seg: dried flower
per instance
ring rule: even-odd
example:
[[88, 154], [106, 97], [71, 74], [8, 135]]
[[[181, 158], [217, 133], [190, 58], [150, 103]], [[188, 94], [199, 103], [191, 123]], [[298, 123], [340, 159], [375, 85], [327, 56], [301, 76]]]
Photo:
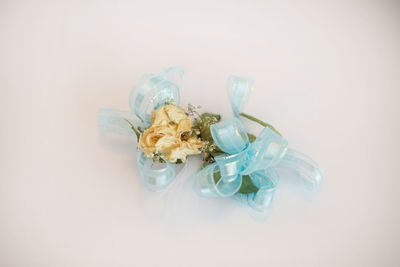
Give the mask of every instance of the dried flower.
[[193, 122], [188, 116], [183, 108], [172, 104], [161, 106], [152, 113], [151, 121], [152, 125], [143, 132], [139, 139], [139, 146], [146, 155], [150, 156], [155, 154], [160, 155], [170, 162], [176, 162], [179, 160], [185, 163], [187, 155], [191, 155], [200, 154], [204, 143], [195, 136], [192, 136], [193, 131], [192, 130]]

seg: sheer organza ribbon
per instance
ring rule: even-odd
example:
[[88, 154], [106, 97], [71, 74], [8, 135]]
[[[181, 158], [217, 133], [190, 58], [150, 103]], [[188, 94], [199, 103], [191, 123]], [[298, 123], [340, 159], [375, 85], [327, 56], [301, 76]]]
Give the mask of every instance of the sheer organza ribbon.
[[[287, 141], [274, 131], [267, 127], [263, 129], [254, 142], [250, 143], [246, 131], [239, 119], [241, 113], [248, 101], [253, 88], [253, 83], [251, 79], [230, 76], [228, 80], [228, 94], [235, 117], [215, 124], [211, 125], [211, 132], [216, 144], [225, 154], [215, 157], [216, 162], [203, 169], [195, 176], [193, 188], [200, 196], [234, 197], [258, 211], [263, 211], [269, 208], [279, 181], [279, 177], [276, 167], [282, 166], [292, 170], [311, 188], [317, 188], [322, 180], [322, 174], [317, 164], [306, 155], [288, 148]], [[129, 104], [132, 112], [102, 107], [99, 111], [99, 131], [130, 135], [134, 135], [131, 123], [138, 127], [147, 128], [150, 124], [151, 112], [158, 107], [167, 103], [180, 104], [180, 88], [184, 79], [184, 72], [182, 67], [170, 67], [158, 74], [145, 74], [134, 87], [130, 93]], [[165, 191], [174, 181], [176, 174], [176, 164], [170, 163], [163, 163], [155, 164], [152, 159], [148, 159], [143, 152], [139, 150], [137, 157], [140, 174], [147, 188], [152, 191]], [[245, 194], [238, 193], [243, 181], [243, 176], [250, 177], [252, 183], [258, 189], [255, 193]], [[217, 172], [221, 176], [218, 180]]]
[[[131, 135], [135, 135], [130, 122], [136, 121], [135, 125], [146, 129], [150, 124], [150, 118], [153, 110], [167, 103], [173, 103], [179, 106], [180, 100], [180, 88], [184, 79], [184, 71], [182, 67], [171, 67], [166, 69], [157, 75], [153, 74], [145, 74], [134, 87], [130, 94], [129, 101], [132, 112], [122, 111], [114, 109], [102, 108], [99, 111], [99, 129], [103, 132], [110, 132]], [[176, 164], [168, 163], [159, 163], [155, 164], [152, 159], [148, 159], [140, 149], [137, 155], [137, 160], [141, 176], [147, 188], [152, 191], [163, 191], [167, 189], [175, 179], [176, 173]]]
[[[216, 162], [204, 168], [196, 175], [193, 189], [201, 196], [234, 197], [258, 211], [265, 211], [270, 207], [279, 181], [279, 177], [276, 167], [281, 166], [288, 168], [294, 171], [299, 179], [305, 181], [309, 188], [314, 189], [318, 187], [322, 180], [322, 174], [317, 164], [304, 154], [288, 148], [288, 144], [285, 139], [270, 128], [265, 127], [257, 137], [255, 141], [250, 143], [247, 133], [239, 118], [241, 112], [248, 102], [253, 86], [253, 80], [232, 76], [228, 80], [228, 92], [235, 117], [215, 124], [211, 125], [211, 134], [217, 146], [225, 153], [214, 158]], [[244, 176], [249, 177], [252, 183], [259, 190], [249, 194], [243, 194], [239, 193]]]

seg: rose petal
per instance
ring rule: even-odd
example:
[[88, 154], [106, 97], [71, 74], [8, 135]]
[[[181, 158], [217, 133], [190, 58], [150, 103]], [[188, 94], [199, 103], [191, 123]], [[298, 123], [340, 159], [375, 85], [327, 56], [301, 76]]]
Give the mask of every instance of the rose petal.
[[184, 132], [188, 132], [191, 131], [193, 122], [191, 121], [193, 120], [191, 120], [187, 118], [188, 119], [182, 119], [179, 123], [177, 128], [177, 132], [180, 134]]
[[181, 107], [174, 105], [170, 104], [172, 105], [168, 105], [164, 106], [165, 110], [165, 111], [168, 115], [169, 119], [175, 123], [179, 123], [181, 120], [189, 118], [188, 117], [186, 114], [185, 109], [184, 109]]

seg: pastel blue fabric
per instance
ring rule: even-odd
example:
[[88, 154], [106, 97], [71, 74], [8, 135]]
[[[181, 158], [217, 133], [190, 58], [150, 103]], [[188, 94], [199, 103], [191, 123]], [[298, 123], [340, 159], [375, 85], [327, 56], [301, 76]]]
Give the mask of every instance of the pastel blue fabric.
[[[198, 195], [208, 197], [233, 197], [257, 211], [263, 212], [270, 208], [280, 179], [278, 172], [279, 167], [286, 168], [294, 172], [299, 180], [303, 181], [309, 189], [317, 189], [323, 180], [322, 172], [316, 163], [309, 157], [288, 147], [288, 143], [284, 138], [268, 127], [264, 128], [253, 142], [250, 142], [246, 130], [240, 120], [240, 114], [247, 105], [254, 86], [253, 80], [235, 76], [229, 76], [227, 84], [228, 94], [234, 116], [233, 118], [211, 125], [211, 133], [216, 145], [225, 153], [215, 157], [215, 163], [209, 165], [200, 171], [194, 178], [193, 189]], [[134, 135], [131, 123], [138, 127], [147, 128], [150, 124], [150, 119], [152, 111], [159, 107], [168, 103], [180, 104], [180, 91], [184, 78], [183, 67], [170, 67], [158, 74], [145, 74], [133, 88], [129, 97], [130, 112], [107, 108], [100, 108], [98, 126], [100, 131], [128, 135]], [[167, 190], [176, 177], [175, 163], [155, 163], [139, 150], [137, 158], [140, 173], [145, 185], [149, 190], [158, 192]], [[239, 193], [244, 177], [249, 177], [257, 191], [249, 194], [243, 194]]]
[[[216, 162], [207, 166], [196, 175], [193, 189], [199, 196], [218, 197], [233, 197], [257, 211], [263, 212], [270, 208], [280, 178], [277, 171], [279, 165], [290, 169], [296, 173], [297, 177], [306, 183], [310, 189], [316, 189], [321, 183], [323, 178], [321, 170], [315, 162], [306, 155], [288, 148], [288, 142], [281, 136], [266, 126], [253, 143], [249, 143], [247, 132], [239, 119], [240, 113], [248, 102], [250, 94], [253, 89], [253, 80], [232, 76], [228, 80], [228, 92], [235, 117], [211, 125], [211, 133], [216, 145], [225, 153], [214, 158]], [[258, 190], [250, 194], [240, 194], [239, 190], [245, 175], [249, 177]]]
[[[130, 135], [135, 135], [128, 121], [139, 121], [135, 122], [135, 126], [139, 126], [144, 129], [150, 125], [150, 119], [152, 111], [167, 103], [173, 103], [179, 106], [180, 100], [180, 88], [184, 79], [184, 71], [182, 67], [171, 67], [166, 69], [157, 75], [153, 74], [144, 74], [131, 91], [129, 99], [129, 104], [132, 112], [122, 111], [114, 109], [102, 108], [99, 111], [99, 130], [103, 132], [107, 132]], [[174, 180], [176, 175], [175, 170], [175, 164], [169, 163], [154, 163], [153, 160], [147, 158], [142, 151], [138, 151], [137, 160], [142, 179], [149, 190], [158, 192], [166, 190]]]
[[159, 75], [149, 74], [145, 74], [134, 87], [131, 92], [129, 100], [131, 109], [144, 124], [146, 126], [150, 125], [150, 119], [152, 111], [158, 108], [158, 107], [167, 103], [173, 103], [179, 106], [180, 100], [180, 87], [183, 82], [184, 76], [183, 68], [179, 67], [170, 67], [161, 72]]
[[254, 81], [249, 78], [244, 78], [236, 76], [230, 75], [227, 81], [228, 94], [232, 109], [235, 116], [238, 117], [247, 104], [250, 98], [250, 96], [253, 90], [254, 85]]

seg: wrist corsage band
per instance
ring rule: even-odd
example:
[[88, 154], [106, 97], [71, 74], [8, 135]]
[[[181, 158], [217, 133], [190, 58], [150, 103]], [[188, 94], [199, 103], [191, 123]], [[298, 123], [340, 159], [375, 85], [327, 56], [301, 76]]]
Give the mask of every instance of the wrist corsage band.
[[[186, 109], [180, 106], [180, 90], [184, 77], [184, 70], [180, 67], [170, 67], [158, 75], [150, 74], [144, 75], [131, 91], [129, 102], [132, 112], [103, 108], [99, 109], [99, 131], [116, 133], [136, 136], [138, 143], [137, 162], [142, 179], [149, 190], [158, 192], [167, 190], [173, 183], [176, 176], [176, 164], [184, 164], [191, 155], [202, 155], [202, 169], [193, 177], [186, 177], [193, 180], [193, 189], [199, 196], [210, 197], [233, 197], [257, 211], [266, 211], [271, 205], [276, 188], [279, 182], [278, 167], [289, 169], [311, 189], [317, 189], [321, 183], [323, 178], [321, 170], [315, 162], [307, 156], [288, 147], [288, 143], [273, 126], [242, 112], [248, 101], [253, 88], [253, 83], [251, 79], [234, 76], [229, 77], [227, 85], [228, 93], [234, 115], [231, 119], [222, 120], [220, 115], [213, 113], [199, 113], [200, 106], [189, 105]], [[242, 123], [240, 118], [245, 118], [263, 125], [263, 130], [256, 136], [248, 133]]]

